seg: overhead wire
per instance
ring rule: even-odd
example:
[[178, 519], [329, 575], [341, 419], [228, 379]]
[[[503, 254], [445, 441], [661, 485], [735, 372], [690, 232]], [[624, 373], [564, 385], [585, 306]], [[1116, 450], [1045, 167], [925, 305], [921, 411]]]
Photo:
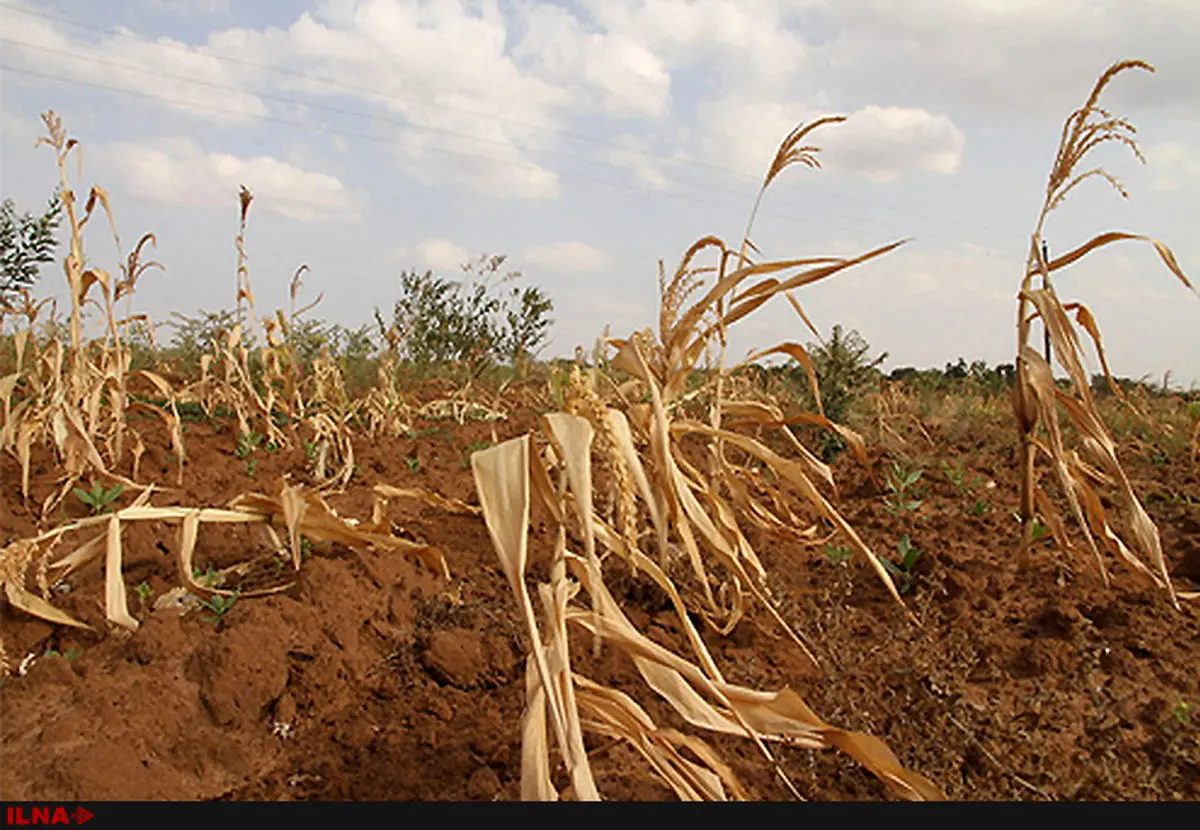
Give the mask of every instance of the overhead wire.
[[[0, 63], [0, 69], [60, 83], [154, 100], [178, 106], [237, 116], [377, 143], [392, 143], [389, 137], [353, 131], [321, 124], [290, 120], [278, 116], [247, 112], [135, 90], [55, 75]], [[705, 203], [725, 208], [738, 209], [739, 205], [692, 193], [647, 188], [573, 173], [573, 178], [601, 185], [602, 187], [683, 200], [692, 203]], [[536, 164], [453, 150], [442, 147], [426, 146], [421, 151], [459, 157], [477, 159], [503, 165], [540, 171], [545, 169]], [[896, 229], [895, 224], [869, 218], [835, 213], [843, 220], [862, 226], [871, 225]], [[772, 205], [764, 208], [761, 214], [764, 218], [787, 219], [794, 221], [805, 221]], [[813, 215], [828, 218], [829, 212], [812, 206], [786, 205]], [[315, 206], [325, 203], [307, 202]], [[292, 199], [299, 204], [305, 201]]]
[[[230, 55], [220, 54], [188, 44], [159, 41], [152, 42], [156, 47], [184, 52], [214, 60], [243, 66], [372, 96], [376, 98], [453, 111], [494, 122], [506, 123], [615, 150], [629, 149], [611, 141], [580, 133], [442, 102], [403, 96], [375, 88]], [[835, 191], [810, 183], [808, 187], [817, 201], [832, 200], [859, 204], [875, 210], [897, 214], [908, 220], [920, 218], [942, 225], [955, 225], [994, 237], [1008, 239], [1008, 234], [976, 222], [965, 222], [958, 218], [930, 213], [908, 206], [898, 207]], [[253, 91], [259, 97], [372, 120], [388, 121], [408, 128], [439, 132], [481, 142], [514, 145], [510, 142], [499, 142], [472, 134], [385, 118], [375, 115]], [[0, 8], [53, 21], [84, 30], [117, 37], [130, 35], [128, 31], [89, 24], [60, 15], [0, 2]], [[728, 167], [699, 160], [656, 157], [656, 162], [708, 169], [749, 181], [759, 182], [760, 178]], [[585, 163], [629, 172], [629, 167], [593, 160], [556, 150], [536, 149], [541, 153], [574, 159]], [[881, 227], [900, 227], [894, 223], [830, 210], [826, 204], [822, 204], [821, 214], [840, 216], [860, 223], [866, 221]], [[154, 72], [163, 76], [192, 83], [244, 93], [249, 90]], [[772, 204], [806, 210], [810, 207], [775, 198]], [[64, 53], [73, 57], [107, 63], [101, 59]], [[122, 66], [129, 71], [148, 72], [144, 67]], [[59, 51], [37, 46], [30, 46], [45, 51]]]

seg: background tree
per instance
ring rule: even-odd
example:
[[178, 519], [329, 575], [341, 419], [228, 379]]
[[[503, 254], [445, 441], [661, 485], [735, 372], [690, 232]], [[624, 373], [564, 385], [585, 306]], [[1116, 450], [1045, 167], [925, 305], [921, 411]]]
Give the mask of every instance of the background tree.
[[58, 241], [55, 234], [62, 220], [62, 204], [56, 192], [51, 199], [45, 212], [38, 217], [28, 212], [18, 216], [13, 199], [5, 199], [0, 205], [0, 302], [13, 292], [32, 286], [37, 279], [40, 265], [53, 262]]
[[[533, 357], [545, 344], [551, 323], [552, 300], [538, 287], [508, 285], [521, 276], [520, 272], [510, 272], [498, 276], [506, 256], [485, 256], [462, 267], [468, 279], [454, 281], [426, 272], [406, 272], [401, 275], [401, 296], [393, 305], [391, 327], [398, 337], [402, 356], [420, 368], [440, 363], [465, 362], [473, 375], [496, 362], [518, 367], [522, 361]], [[386, 335], [387, 327], [377, 311], [380, 333]]]
[[[871, 347], [856, 330], [846, 332], [841, 325], [834, 325], [829, 341], [819, 344], [809, 343], [805, 346], [813, 361], [823, 408], [827, 417], [837, 423], [846, 424], [852, 403], [877, 387], [881, 374], [877, 368], [888, 359], [885, 351], [874, 358], [870, 357]], [[817, 437], [819, 452], [826, 461], [830, 461], [845, 449], [845, 443], [835, 434], [819, 430]], [[812, 396], [805, 373], [799, 365], [792, 362], [789, 368], [794, 383], [808, 410], [816, 412], [816, 401]]]

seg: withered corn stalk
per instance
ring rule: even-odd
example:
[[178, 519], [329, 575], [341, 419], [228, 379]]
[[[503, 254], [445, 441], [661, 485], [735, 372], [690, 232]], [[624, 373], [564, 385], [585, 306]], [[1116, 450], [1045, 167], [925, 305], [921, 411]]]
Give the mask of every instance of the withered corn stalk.
[[[597, 516], [592, 503], [591, 456], [593, 432], [587, 419], [562, 412], [546, 416], [545, 431], [552, 438], [543, 458], [527, 434], [471, 456], [483, 513], [494, 545], [524, 617], [531, 645], [526, 678], [527, 704], [522, 723], [522, 799], [557, 800], [563, 796], [552, 783], [553, 746], [565, 766], [576, 800], [599, 800], [601, 796], [589, 762], [583, 738], [585, 732], [626, 740], [682, 800], [745, 799], [745, 788], [706, 742], [673, 729], [659, 727], [629, 695], [594, 682], [571, 668], [567, 631], [568, 623], [629, 654], [645, 682], [689, 724], [708, 731], [743, 736], [753, 741], [791, 792], [799, 796], [768, 744], [773, 743], [812, 749], [839, 748], [870, 770], [899, 798], [934, 801], [945, 797], [932, 782], [904, 768], [883, 742], [865, 734], [845, 731], [822, 722], [792, 689], [764, 693], [727, 683], [688, 615], [684, 601], [667, 573]], [[650, 640], [630, 623], [603, 581], [601, 552], [623, 558], [631, 567], [650, 576], [670, 598], [699, 662], [691, 661]], [[530, 509], [535, 499], [559, 525], [549, 582], [537, 586], [547, 633], [544, 639], [525, 580]], [[583, 553], [567, 549], [567, 524], [585, 541]], [[623, 434], [624, 415], [610, 409], [615, 434]], [[582, 589], [589, 594], [591, 609], [570, 604]], [[634, 456], [634, 478], [644, 478], [644, 472]], [[690, 749], [699, 762], [682, 755], [681, 748]]]
[[[879, 740], [824, 724], [791, 689], [766, 694], [727, 683], [688, 612], [697, 610], [706, 623], [727, 635], [744, 615], [748, 591], [815, 664], [815, 655], [780, 615], [766, 587], [766, 570], [741, 529], [745, 521], [776, 537], [797, 540], [813, 535], [755, 470], [729, 461], [723, 447], [732, 446], [770, 468], [868, 559], [896, 601], [904, 606], [885, 568], [821, 490], [834, 491], [832, 472], [788, 428], [803, 422], [838, 432], [865, 462], [862, 438], [818, 412], [789, 417], [769, 402], [733, 400], [725, 393], [737, 367], [721, 369], [700, 391], [685, 394], [688, 377], [715, 338], [724, 350], [726, 329], [781, 293], [807, 322], [791, 291], [896, 249], [899, 241], [851, 259], [826, 257], [751, 263], [749, 231], [738, 254], [714, 237], [704, 237], [690, 248], [672, 280], [660, 279], [661, 303], [658, 338], [650, 330], [599, 344], [617, 348], [609, 364], [633, 377], [614, 391], [619, 404], [610, 407], [599, 394], [601, 348], [587, 380], [576, 365], [564, 393], [564, 410], [542, 417], [540, 451], [529, 434], [471, 456], [472, 467], [486, 524], [526, 623], [531, 645], [527, 674], [527, 707], [523, 722], [522, 798], [553, 801], [563, 796], [552, 783], [551, 738], [568, 774], [572, 796], [586, 801], [600, 798], [583, 743], [584, 731], [626, 740], [682, 800], [744, 798], [744, 788], [706, 743], [655, 724], [629, 695], [600, 685], [572, 670], [568, 646], [568, 623], [591, 634], [596, 648], [606, 643], [630, 654], [646, 683], [694, 727], [750, 738], [794, 795], [799, 794], [768, 746], [772, 742], [818, 749], [837, 747], [861, 762], [900, 797], [918, 800], [944, 797], [931, 782], [905, 769]], [[634, 627], [604, 584], [604, 565], [614, 555], [636, 575], [645, 574], [668, 595], [695, 660], [689, 660], [653, 642]], [[525, 579], [531, 503], [537, 501], [558, 526], [549, 582], [537, 587], [547, 634], [544, 640]], [[763, 189], [788, 165], [797, 161], [815, 166], [815, 148], [799, 146], [810, 128], [839, 119], [826, 119], [789, 134], [773, 163]], [[738, 425], [781, 428], [797, 458], [787, 458], [735, 430]], [[770, 354], [788, 354], [803, 364], [816, 391], [812, 361], [801, 345], [788, 342], [749, 357], [746, 363]], [[700, 469], [682, 452], [686, 436], [700, 437], [708, 454], [707, 472]], [[707, 424], [688, 416], [689, 403], [707, 394], [711, 413]], [[697, 274], [715, 271], [714, 284], [689, 308], [683, 302], [703, 285]], [[720, 257], [715, 269], [693, 268], [696, 254], [711, 249]], [[580, 591], [586, 591], [590, 609], [570, 604]], [[610, 509], [595, 506], [599, 483]], [[755, 488], [768, 490], [772, 504], [752, 494]], [[568, 528], [582, 549], [568, 549]], [[680, 753], [687, 747], [699, 762]], [[799, 270], [785, 279], [772, 275]]]
[[[1062, 304], [1049, 276], [1099, 248], [1118, 241], [1137, 240], [1152, 244], [1165, 266], [1188, 288], [1195, 291], [1167, 245], [1151, 237], [1109, 230], [1049, 261], [1043, 256], [1042, 233], [1048, 217], [1077, 185], [1091, 177], [1105, 178], [1124, 198], [1128, 195], [1114, 176], [1099, 168], [1076, 172], [1091, 149], [1108, 142], [1122, 143], [1144, 162], [1133, 136], [1135, 129], [1126, 119], [1114, 117], [1097, 103], [1103, 90], [1118, 73], [1133, 68], [1154, 71], [1150, 65], [1140, 61], [1122, 61], [1111, 66], [1099, 78], [1084, 106], [1072, 113], [1065, 122], [1040, 213], [1031, 240], [1026, 269], [1018, 297], [1016, 379], [1013, 389], [1013, 407], [1020, 435], [1021, 459], [1020, 516], [1023, 528], [1020, 552], [1024, 559], [1032, 542], [1035, 511], [1039, 511], [1060, 548], [1082, 554], [1069, 535], [1060, 513], [1038, 482], [1036, 463], [1039, 454], [1049, 462], [1075, 522], [1083, 534], [1092, 562], [1107, 586], [1111, 581], [1101, 553], [1101, 545], [1128, 567], [1137, 580], [1161, 588], [1178, 609], [1178, 598], [1167, 569], [1157, 528], [1141, 504], [1117, 456], [1117, 448], [1096, 407], [1083, 357], [1080, 337], [1068, 314], [1073, 311], [1076, 324], [1093, 340], [1103, 372], [1116, 396], [1122, 395], [1109, 370], [1098, 326], [1089, 310], [1081, 303]], [[1052, 368], [1029, 342], [1033, 320], [1040, 320], [1048, 333], [1055, 360], [1067, 374], [1067, 391], [1055, 381]], [[1118, 532], [1096, 489], [1101, 486], [1112, 488], [1129, 518], [1126, 533]], [[1082, 453], [1069, 448], [1060, 421], [1060, 405], [1079, 436]], [[1032, 281], [1040, 275], [1043, 287], [1035, 288]]]
[[[154, 235], [145, 233], [121, 265], [122, 278], [116, 279], [104, 269], [86, 264], [82, 233], [98, 207], [103, 208], [119, 250], [121, 245], [105, 190], [95, 185], [81, 210], [67, 171], [69, 156], [79, 143], [68, 135], [58, 116], [52, 110], [41, 116], [48, 134], [37, 142], [54, 149], [60, 177], [59, 195], [66, 210], [70, 235], [63, 268], [71, 301], [68, 347], [56, 335], [41, 343], [33, 325], [45, 303], [34, 303], [26, 294], [23, 307], [14, 313], [26, 318], [27, 327], [14, 335], [17, 361], [14, 374], [0, 379], [3, 416], [0, 426], [0, 449], [14, 455], [21, 467], [22, 498], [30, 497], [30, 467], [35, 449], [43, 444], [56, 453], [60, 472], [55, 489], [41, 504], [43, 516], [56, 506], [85, 474], [120, 482], [137, 490], [138, 464], [145, 447], [140, 433], [126, 422], [128, 409], [139, 408], [163, 419], [179, 464], [177, 472], [180, 481], [185, 454], [174, 389], [163, 377], [151, 371], [130, 371], [132, 351], [122, 338], [122, 329], [145, 319], [142, 315], [115, 316], [118, 301], [132, 298], [137, 282], [151, 268], [162, 268], [160, 263], [142, 260], [145, 245], [155, 243]], [[104, 338], [89, 342], [84, 337], [84, 311], [90, 304], [99, 308], [105, 321]], [[134, 383], [166, 402], [161, 405], [133, 401]], [[131, 454], [131, 477], [119, 472]]]

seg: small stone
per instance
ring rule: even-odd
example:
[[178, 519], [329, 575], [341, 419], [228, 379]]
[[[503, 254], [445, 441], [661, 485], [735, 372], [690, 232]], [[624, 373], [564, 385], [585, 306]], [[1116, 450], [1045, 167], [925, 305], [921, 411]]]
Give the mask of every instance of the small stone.
[[501, 788], [501, 782], [495, 771], [488, 766], [480, 766], [468, 779], [466, 790], [467, 797], [472, 800], [479, 801], [492, 801]]
[[477, 634], [462, 628], [436, 632], [431, 638], [427, 650], [423, 656], [423, 662], [432, 677], [440, 683], [463, 689], [471, 689], [479, 683], [486, 665]]
[[285, 691], [275, 705], [275, 721], [285, 724], [292, 724], [296, 718], [297, 710], [297, 706], [293, 697], [290, 693]]

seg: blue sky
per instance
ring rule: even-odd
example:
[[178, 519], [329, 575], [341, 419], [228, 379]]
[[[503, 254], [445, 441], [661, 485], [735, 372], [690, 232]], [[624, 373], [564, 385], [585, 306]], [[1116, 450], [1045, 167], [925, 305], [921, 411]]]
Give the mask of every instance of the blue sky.
[[[1200, 4], [1187, 0], [938, 1], [926, 0], [581, 0], [560, 3], [367, 0], [232, 2], [225, 0], [0, 1], [0, 190], [26, 210], [42, 205], [57, 180], [51, 150], [34, 147], [44, 110], [55, 109], [84, 146], [82, 190], [99, 183], [111, 193], [123, 246], [152, 230], [167, 272], [147, 274], [134, 303], [155, 318], [233, 305], [238, 185], [255, 192], [247, 239], [259, 310], [287, 307], [287, 280], [307, 264], [306, 296], [326, 292], [317, 314], [351, 326], [370, 321], [373, 308], [390, 306], [401, 269], [428, 267], [452, 277], [463, 260], [498, 252], [557, 300], [551, 355], [568, 355], [612, 326], [614, 336], [655, 324], [658, 259], [672, 269], [691, 241], [712, 233], [736, 247], [762, 176], [780, 139], [797, 123], [830, 113], [850, 120], [814, 134], [824, 168], [787, 170], [767, 194], [752, 238], [766, 256], [852, 255], [903, 237], [914, 240], [893, 253], [798, 295], [822, 333], [840, 322], [892, 356], [886, 366], [939, 366], [958, 358], [1012, 361], [1016, 290], [1063, 120], [1113, 60], [1136, 57], [1156, 65], [1157, 74], [1127, 72], [1110, 87], [1103, 101], [1135, 123], [1147, 166], [1114, 145], [1095, 155], [1131, 192], [1127, 201], [1097, 181], [1077, 190], [1046, 227], [1052, 250], [1065, 250], [1108, 228], [1150, 233], [1171, 245], [1194, 282], [1200, 281], [1200, 85], [1200, 57], [1189, 34], [1200, 30]], [[1098, 320], [1116, 373], [1200, 382], [1200, 299], [1179, 285], [1146, 247], [1126, 242], [1061, 273], [1059, 295], [1088, 304]], [[782, 299], [733, 330], [734, 353], [812, 337]], [[99, 221], [87, 239], [96, 264], [116, 270], [118, 252]], [[47, 268], [41, 288], [62, 296], [60, 274]]]

